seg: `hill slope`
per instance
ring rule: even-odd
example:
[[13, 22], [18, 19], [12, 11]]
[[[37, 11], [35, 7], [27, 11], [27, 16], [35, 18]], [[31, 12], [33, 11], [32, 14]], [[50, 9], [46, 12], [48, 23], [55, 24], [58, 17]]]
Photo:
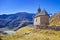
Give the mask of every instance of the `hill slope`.
[[[34, 23], [29, 21], [33, 21], [33, 18], [34, 14], [32, 13], [20, 12], [19, 12], [15, 14], [4, 15], [6, 14], [2, 15], [0, 15], [0, 28], [5, 28], [12, 29], [17, 27], [20, 26], [20, 27], [26, 25]], [[26, 22], [27, 20], [29, 22]], [[23, 22], [24, 20], [25, 22]], [[22, 23], [22, 24], [21, 25], [21, 23]], [[28, 24], [25, 24], [26, 23]]]
[[58, 13], [54, 15], [50, 18], [50, 25], [53, 25], [60, 26], [60, 13]]
[[60, 31], [49, 30], [45, 30], [35, 29], [27, 26], [25, 27], [24, 27], [20, 29], [14, 34], [5, 36], [4, 38], [3, 36], [3, 40], [60, 40]]

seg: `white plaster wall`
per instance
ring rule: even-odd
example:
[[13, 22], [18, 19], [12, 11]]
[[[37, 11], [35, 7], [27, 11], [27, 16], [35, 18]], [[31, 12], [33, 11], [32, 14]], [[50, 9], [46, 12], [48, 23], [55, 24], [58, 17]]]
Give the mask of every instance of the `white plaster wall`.
[[[34, 18], [34, 25], [40, 25], [40, 17], [36, 17], [38, 18]], [[37, 20], [37, 21], [36, 22], [36, 20]]]

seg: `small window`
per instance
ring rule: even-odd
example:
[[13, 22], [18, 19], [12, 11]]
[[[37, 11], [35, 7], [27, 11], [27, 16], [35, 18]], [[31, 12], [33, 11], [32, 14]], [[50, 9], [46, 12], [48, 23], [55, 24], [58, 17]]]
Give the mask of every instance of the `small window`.
[[37, 23], [37, 18], [36, 21]]

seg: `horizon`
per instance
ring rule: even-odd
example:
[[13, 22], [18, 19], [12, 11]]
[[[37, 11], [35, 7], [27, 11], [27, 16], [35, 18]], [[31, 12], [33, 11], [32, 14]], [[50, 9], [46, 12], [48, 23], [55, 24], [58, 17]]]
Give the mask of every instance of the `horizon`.
[[0, 15], [3, 14], [14, 14], [18, 12], [22, 12], [33, 13], [35, 14], [36, 13], [39, 6], [40, 4], [40, 8], [43, 10], [44, 8], [48, 13], [49, 14], [54, 14], [58, 12], [60, 12], [60, 0], [0, 0]]
[[[23, 12], [16, 12], [11, 14], [23, 13], [34, 14], [35, 14], [35, 13]], [[10, 14], [0, 14], [1, 15], [12, 15]]]

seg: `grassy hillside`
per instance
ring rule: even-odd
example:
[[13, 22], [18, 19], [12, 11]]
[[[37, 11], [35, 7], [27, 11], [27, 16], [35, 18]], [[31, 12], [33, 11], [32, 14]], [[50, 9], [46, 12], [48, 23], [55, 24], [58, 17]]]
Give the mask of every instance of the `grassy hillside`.
[[50, 18], [50, 25], [53, 25], [60, 26], [60, 13], [58, 13], [54, 15]]
[[5, 40], [60, 40], [60, 31], [49, 30], [45, 30], [35, 29], [27, 26], [25, 27], [24, 27], [18, 30], [15, 34], [3, 36], [2, 39]]

